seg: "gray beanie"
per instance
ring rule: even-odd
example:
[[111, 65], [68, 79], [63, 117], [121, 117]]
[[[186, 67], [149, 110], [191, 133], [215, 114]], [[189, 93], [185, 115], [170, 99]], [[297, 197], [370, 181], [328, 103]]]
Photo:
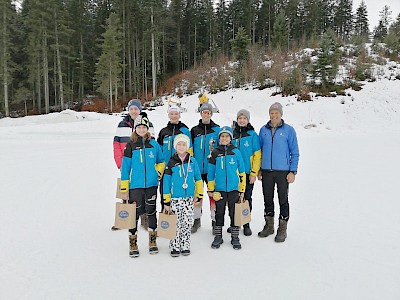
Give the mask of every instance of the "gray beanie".
[[200, 114], [201, 112], [206, 110], [211, 112], [212, 115], [213, 111], [213, 107], [208, 103], [203, 103], [199, 109]]
[[249, 111], [245, 109], [242, 109], [238, 111], [237, 115], [237, 119], [242, 115], [246, 117], [248, 120], [249, 122], [250, 120], [250, 113]]
[[269, 113], [274, 110], [278, 111], [279, 113], [280, 111], [281, 116], [283, 115], [283, 111], [282, 106], [279, 102], [276, 102], [272, 104], [269, 109]]

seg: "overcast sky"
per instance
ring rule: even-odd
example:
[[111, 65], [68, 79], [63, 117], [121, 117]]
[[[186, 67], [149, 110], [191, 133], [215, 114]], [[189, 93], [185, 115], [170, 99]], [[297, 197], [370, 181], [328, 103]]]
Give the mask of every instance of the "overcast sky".
[[[389, 5], [391, 12], [392, 10], [392, 21], [394, 21], [397, 17], [400, 12], [400, 0], [364, 0], [364, 4], [365, 3], [367, 7], [368, 17], [370, 28], [370, 30], [372, 30], [378, 25], [380, 17], [379, 16], [379, 11], [381, 11], [385, 5]], [[359, 6], [362, 1], [363, 0], [353, 0], [353, 11], [355, 12], [356, 10]]]

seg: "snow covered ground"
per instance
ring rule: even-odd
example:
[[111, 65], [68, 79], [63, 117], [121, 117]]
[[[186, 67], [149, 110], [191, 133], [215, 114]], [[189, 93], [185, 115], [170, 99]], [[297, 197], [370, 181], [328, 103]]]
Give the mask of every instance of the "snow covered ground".
[[[192, 238], [192, 256], [170, 258], [167, 240], [158, 239], [160, 253], [151, 257], [147, 251], [147, 234], [141, 227], [139, 231], [140, 258], [128, 258], [128, 231], [110, 232], [114, 218], [116, 169], [112, 153], [112, 139], [120, 117], [68, 111], [42, 116], [0, 120], [0, 174], [1, 190], [0, 213], [0, 299], [9, 299], [279, 299], [400, 299], [400, 205], [398, 193], [400, 162], [400, 101], [398, 81], [382, 80], [365, 86], [361, 92], [348, 91], [352, 96], [316, 99], [307, 103], [297, 103], [294, 98], [270, 97], [271, 90], [233, 90], [211, 96], [222, 112], [213, 116], [214, 122], [229, 126], [240, 108], [251, 110], [251, 121], [257, 130], [268, 120], [268, 107], [277, 100], [285, 106], [283, 118], [297, 130], [301, 154], [298, 175], [290, 190], [291, 216], [286, 243], [276, 244], [271, 237], [259, 239], [256, 234], [263, 226], [263, 201], [260, 181], [255, 185], [252, 223], [253, 237], [241, 236], [242, 250], [236, 251], [231, 248], [229, 235], [224, 231], [225, 242], [218, 251], [210, 248], [212, 238], [208, 206], [204, 206], [201, 229]], [[181, 99], [188, 111], [182, 115], [182, 121], [192, 128], [198, 121], [196, 95]], [[158, 132], [167, 123], [166, 106], [148, 113]]]

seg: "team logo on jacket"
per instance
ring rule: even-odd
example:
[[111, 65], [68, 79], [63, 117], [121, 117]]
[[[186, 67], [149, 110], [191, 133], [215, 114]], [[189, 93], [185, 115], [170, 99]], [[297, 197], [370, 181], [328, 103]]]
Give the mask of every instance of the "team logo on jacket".
[[160, 223], [161, 228], [165, 230], [169, 228], [170, 226], [168, 221], [161, 221], [161, 225]]
[[245, 147], [249, 147], [250, 146], [247, 140], [244, 144]]
[[189, 165], [187, 170], [189, 171], [187, 172], [192, 172], [193, 170], [191, 166], [192, 165]]
[[129, 217], [129, 213], [127, 211], [123, 210], [119, 212], [119, 216], [121, 219], [125, 219]]
[[236, 163], [235, 162], [233, 158], [231, 158], [230, 162], [228, 163], [232, 165]]
[[152, 151], [150, 151], [149, 158], [154, 158], [154, 155]]

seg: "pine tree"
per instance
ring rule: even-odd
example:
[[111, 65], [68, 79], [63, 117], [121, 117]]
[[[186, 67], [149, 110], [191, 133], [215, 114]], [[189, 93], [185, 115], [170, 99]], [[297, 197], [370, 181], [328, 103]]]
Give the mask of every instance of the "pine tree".
[[364, 1], [362, 1], [356, 11], [354, 25], [354, 34], [362, 38], [365, 43], [368, 39], [369, 35], [369, 26], [367, 13], [367, 9], [366, 5]]
[[119, 20], [116, 14], [112, 13], [107, 20], [107, 28], [103, 35], [102, 53], [99, 59], [96, 69], [96, 81], [98, 86], [98, 90], [102, 95], [107, 96], [110, 111], [113, 111], [113, 95], [118, 96], [118, 85], [120, 84], [122, 68], [120, 53], [121, 43], [121, 36], [118, 30], [119, 26], [118, 24]]
[[9, 103], [9, 86], [12, 80], [12, 69], [14, 64], [11, 59], [11, 52], [12, 48], [11, 41], [11, 25], [13, 24], [12, 19], [15, 15], [15, 9], [9, 0], [0, 0], [0, 81], [2, 81], [3, 91], [3, 96], [5, 116], [10, 116]]
[[337, 35], [344, 40], [348, 40], [353, 29], [353, 25], [352, 22], [353, 18], [352, 13], [352, 0], [339, 0], [335, 10], [334, 24], [334, 28]]
[[318, 54], [318, 59], [315, 65], [314, 72], [314, 77], [319, 77], [321, 80], [322, 86], [325, 91], [330, 84], [334, 83], [338, 67], [338, 44], [335, 37], [333, 30], [328, 30], [323, 36], [320, 42]]
[[387, 35], [387, 30], [382, 20], [380, 20], [378, 25], [379, 26], [375, 27], [373, 36], [374, 42], [374, 43], [379, 42], [383, 42], [384, 37]]
[[250, 40], [247, 34], [245, 29], [242, 27], [240, 27], [237, 32], [234, 39], [231, 39], [232, 51], [236, 59], [240, 60], [238, 61], [243, 61], [247, 56], [248, 51], [248, 47], [250, 43]]
[[284, 51], [287, 49], [288, 41], [288, 28], [285, 14], [283, 10], [281, 10], [276, 19], [275, 23], [274, 24], [273, 35], [272, 44], [273, 42], [273, 47], [278, 48], [279, 48]]

